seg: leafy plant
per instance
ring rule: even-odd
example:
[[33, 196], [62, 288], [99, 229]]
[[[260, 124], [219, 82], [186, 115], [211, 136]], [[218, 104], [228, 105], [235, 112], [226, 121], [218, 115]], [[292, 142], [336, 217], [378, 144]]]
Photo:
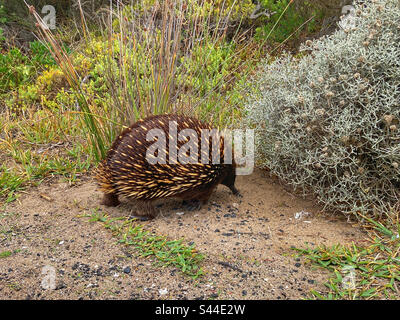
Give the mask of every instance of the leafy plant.
[[28, 62], [28, 57], [22, 54], [21, 50], [17, 48], [13, 48], [5, 54], [0, 55], [0, 94], [7, 92], [17, 87], [21, 84], [25, 83], [31, 78], [32, 70], [32, 66]]
[[55, 65], [56, 63], [51, 54], [46, 46], [39, 41], [33, 41], [29, 43], [29, 44], [31, 52], [31, 58], [30, 62], [34, 65], [38, 66], [42, 66], [42, 68], [44, 68], [48, 66]]

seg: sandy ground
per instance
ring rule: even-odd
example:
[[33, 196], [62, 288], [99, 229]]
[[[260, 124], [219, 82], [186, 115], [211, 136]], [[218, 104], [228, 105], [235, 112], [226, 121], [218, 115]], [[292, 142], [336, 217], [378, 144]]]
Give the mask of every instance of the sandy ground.
[[[310, 201], [300, 199], [287, 191], [264, 171], [256, 170], [252, 175], [238, 177], [237, 186], [244, 197], [236, 198], [225, 186], [219, 186], [211, 198], [209, 204], [198, 211], [179, 213], [183, 211], [178, 202], [170, 201], [160, 207], [161, 213], [155, 220], [143, 222], [145, 229], [172, 239], [184, 238], [187, 243], [194, 242], [198, 250], [207, 256], [201, 264], [206, 274], [195, 281], [173, 267], [156, 267], [150, 258], [137, 258], [132, 248], [117, 243], [109, 230], [105, 229], [103, 225], [78, 216], [97, 207], [116, 217], [132, 214], [132, 205], [126, 202], [116, 208], [106, 208], [99, 205], [102, 196], [89, 176], [72, 188], [65, 183], [44, 184], [31, 189], [0, 213], [0, 253], [6, 251], [14, 252], [9, 256], [0, 258], [0, 299], [301, 299], [306, 297], [311, 289], [325, 290], [323, 284], [330, 275], [321, 269], [313, 269], [301, 259], [296, 259], [291, 246], [304, 247], [318, 244], [361, 243], [365, 235], [354, 225], [341, 216], [325, 214]], [[55, 276], [54, 288], [49, 280], [50, 274]]]

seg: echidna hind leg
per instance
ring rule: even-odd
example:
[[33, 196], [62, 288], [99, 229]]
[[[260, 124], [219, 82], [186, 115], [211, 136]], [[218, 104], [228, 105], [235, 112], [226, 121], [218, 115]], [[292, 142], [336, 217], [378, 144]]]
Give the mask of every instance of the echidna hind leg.
[[118, 195], [114, 193], [104, 193], [104, 195], [103, 199], [101, 203], [102, 204], [106, 206], [116, 206], [120, 204], [120, 202], [118, 198]]

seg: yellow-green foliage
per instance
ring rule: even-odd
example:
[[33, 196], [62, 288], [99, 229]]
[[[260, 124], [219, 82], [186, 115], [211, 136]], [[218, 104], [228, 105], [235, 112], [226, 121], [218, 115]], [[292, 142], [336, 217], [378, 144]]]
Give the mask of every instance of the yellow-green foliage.
[[206, 43], [202, 46], [200, 46], [193, 49], [193, 55], [190, 57], [183, 56], [181, 60], [181, 64], [178, 70], [178, 85], [186, 86], [195, 89], [197, 93], [201, 96], [211, 91], [218, 90], [225, 90], [228, 85], [222, 81], [230, 74], [233, 74], [238, 63], [237, 59], [235, 56], [235, 44], [220, 44]]
[[6, 100], [6, 103], [13, 111], [18, 112], [18, 110], [26, 110], [32, 107], [37, 106], [52, 108], [57, 108], [59, 98], [65, 103], [67, 100], [71, 103], [71, 100], [65, 97], [69, 95], [65, 90], [68, 86], [67, 82], [61, 70], [57, 67], [51, 67], [47, 70], [45, 70], [42, 74], [38, 76], [34, 83], [30, 85], [18, 87], [18, 94], [13, 94], [10, 98]]
[[253, 4], [252, 0], [224, 0], [204, 1], [190, 0], [187, 5], [193, 7], [193, 11], [195, 15], [200, 16], [208, 17], [209, 16], [216, 20], [220, 18], [224, 18], [229, 17], [230, 21], [240, 20], [244, 18], [248, 18], [255, 8], [255, 4]]
[[255, 8], [256, 7], [252, 0], [245, 0], [241, 1], [233, 0], [215, 0], [214, 3], [214, 8], [213, 13], [216, 18], [220, 16], [225, 17], [230, 17], [229, 21], [230, 20], [240, 20], [244, 18], [248, 18]]
[[[53, 109], [60, 107], [74, 106], [76, 102], [74, 97], [70, 90], [68, 82], [61, 69], [56, 65], [48, 64], [46, 60], [42, 58], [43, 62], [47, 63], [41, 66], [45, 69], [41, 72], [37, 72], [36, 79], [32, 79], [30, 84], [21, 85], [13, 90], [9, 91], [3, 96], [4, 104], [10, 109], [13, 114], [17, 114], [21, 111], [25, 111], [33, 107], [43, 107]], [[92, 80], [87, 83], [89, 97], [93, 97], [95, 93], [100, 93], [106, 95], [107, 90], [104, 86], [104, 59], [107, 48], [107, 41], [93, 37], [90, 42], [80, 49], [70, 55], [74, 66], [78, 74], [83, 78], [88, 75], [92, 75]], [[15, 70], [19, 70], [19, 64], [29, 59], [18, 52], [19, 61], [13, 60]], [[9, 57], [15, 57], [16, 53], [10, 53]], [[112, 48], [118, 52], [118, 46]]]
[[[243, 19], [247, 19], [255, 9], [256, 7], [252, 0], [215, 0], [211, 1], [203, 0], [204, 1], [194, 0], [181, 1], [176, 1], [178, 7], [181, 7], [186, 11], [189, 18], [192, 19], [197, 19], [201, 18], [205, 20], [211, 20], [215, 22], [239, 21]], [[123, 15], [131, 21], [135, 15], [133, 13], [141, 15], [153, 10], [156, 11], [163, 11], [164, 2], [157, 0], [142, 0], [137, 2], [133, 5], [126, 5], [123, 10]], [[115, 19], [113, 22], [113, 27], [118, 30], [119, 27], [119, 20]]]
[[76, 71], [80, 74], [84, 74], [90, 70], [91, 70], [95, 62], [93, 58], [84, 52], [77, 51], [72, 57], [71, 57]]
[[67, 86], [67, 82], [62, 71], [57, 67], [54, 67], [44, 71], [43, 74], [38, 77], [36, 81], [36, 84], [41, 94], [48, 93], [54, 96], [56, 92], [62, 88], [64, 88]]

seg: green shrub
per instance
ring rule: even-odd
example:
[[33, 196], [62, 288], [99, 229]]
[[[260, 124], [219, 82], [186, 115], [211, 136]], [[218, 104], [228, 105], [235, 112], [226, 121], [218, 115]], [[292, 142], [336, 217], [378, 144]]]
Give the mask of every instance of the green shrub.
[[43, 44], [38, 41], [29, 42], [30, 48], [30, 52], [25, 54], [19, 48], [15, 47], [10, 49], [4, 54], [0, 55], [0, 95], [4, 101], [4, 105], [12, 108], [12, 111], [18, 111], [19, 108], [25, 108], [36, 100], [38, 99], [38, 92], [40, 89], [34, 84], [30, 84], [45, 69], [55, 64], [55, 62], [47, 48]]
[[27, 56], [22, 53], [20, 49], [14, 47], [5, 54], [0, 55], [0, 93], [4, 93], [19, 86], [20, 84], [25, 83], [30, 79], [32, 71], [32, 67], [29, 65]]
[[323, 24], [325, 18], [335, 16], [340, 13], [340, 10], [343, 5], [344, 1], [338, 0], [320, 0], [316, 1], [298, 0], [261, 0], [262, 9], [266, 9], [269, 13], [273, 14], [268, 18], [262, 17], [259, 18], [262, 25], [257, 27], [256, 32], [256, 38], [262, 40], [268, 37], [272, 40], [278, 42], [282, 42], [291, 36], [298, 37], [301, 32], [306, 31], [306, 34], [314, 33], [320, 30]]
[[55, 96], [60, 89], [67, 86], [67, 82], [63, 73], [58, 67], [53, 67], [44, 71], [36, 80], [36, 84], [42, 94], [50, 94]]
[[30, 52], [31, 58], [30, 63], [35, 66], [43, 68], [48, 66], [55, 65], [56, 63], [52, 56], [47, 47], [40, 42], [38, 41], [33, 41], [29, 43], [31, 54]]
[[[269, 12], [273, 14], [263, 26], [257, 28], [256, 33], [256, 37], [260, 39], [265, 39], [270, 33], [270, 39], [278, 42], [282, 42], [306, 20], [306, 17], [302, 16], [299, 11], [294, 8], [293, 4], [288, 4], [292, 1], [288, 0], [280, 0], [276, 1], [266, 0], [261, 1], [263, 8], [266, 8]], [[274, 30], [272, 30], [275, 24], [281, 15], [283, 15], [279, 24]]]
[[372, 215], [381, 215], [400, 205], [400, 64], [400, 29], [398, 25], [400, 18], [400, 8], [397, 0], [376, 1], [372, 3], [355, 5], [355, 28], [351, 25], [319, 40], [307, 41], [300, 50], [308, 53], [297, 59], [289, 54], [276, 60], [270, 64], [266, 63], [257, 82], [259, 93], [247, 107], [248, 119], [256, 129], [259, 162], [285, 181], [306, 194], [314, 194], [325, 208], [349, 213], [358, 211]]
[[[237, 67], [238, 59], [235, 55], [235, 47], [234, 43], [224, 43], [220, 44], [204, 43], [204, 45], [193, 49], [192, 56], [188, 57], [189, 56], [182, 57], [180, 66], [179, 64], [177, 75], [179, 79], [177, 84], [180, 86], [186, 86], [194, 89], [199, 96], [202, 96], [218, 88], [226, 77]], [[188, 74], [192, 75], [189, 77], [186, 75]], [[179, 81], [181, 78], [184, 81]]]

